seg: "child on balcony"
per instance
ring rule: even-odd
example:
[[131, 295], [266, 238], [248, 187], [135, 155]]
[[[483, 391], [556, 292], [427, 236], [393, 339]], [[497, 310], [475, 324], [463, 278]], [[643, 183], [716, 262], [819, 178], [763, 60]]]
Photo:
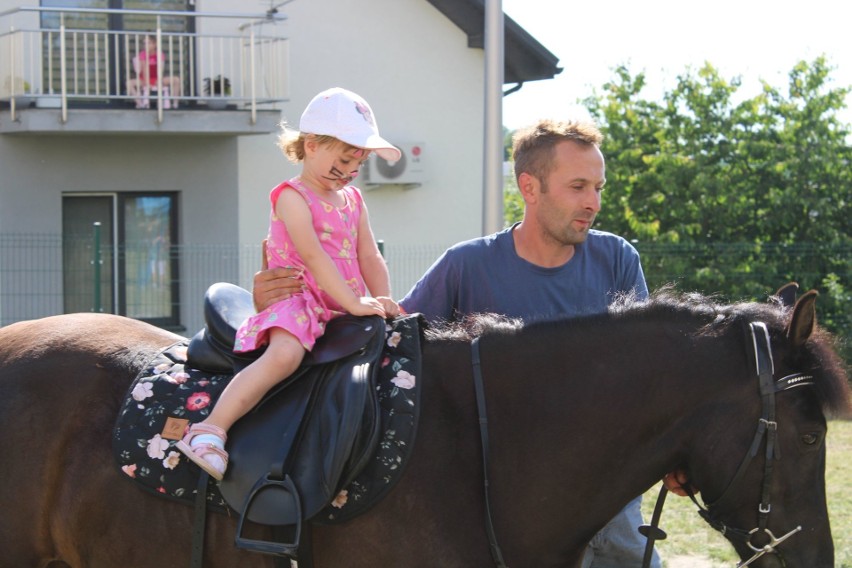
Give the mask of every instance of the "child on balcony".
[[303, 283], [302, 292], [294, 294], [249, 318], [238, 330], [234, 351], [245, 352], [267, 345], [265, 353], [231, 380], [206, 420], [192, 425], [176, 447], [217, 480], [222, 479], [228, 460], [225, 444], [227, 430], [257, 403], [269, 389], [291, 375], [324, 330], [327, 321], [344, 313], [366, 316], [396, 317], [400, 307], [391, 299], [388, 270], [374, 239], [365, 205], [358, 189], [350, 185], [372, 150], [391, 162], [400, 159], [400, 151], [380, 137], [371, 108], [359, 95], [340, 88], [332, 88], [317, 95], [302, 114], [299, 133], [281, 135], [278, 144], [291, 161], [303, 164], [301, 175], [275, 186], [270, 195], [272, 207], [266, 252], [269, 267], [285, 266], [298, 268]]
[[[135, 98], [136, 102], [136, 108], [150, 108], [149, 98], [150, 92], [158, 87], [158, 68], [161, 63], [165, 63], [165, 56], [158, 48], [156, 35], [145, 35], [145, 48], [141, 50], [133, 60], [133, 65], [137, 78], [127, 80], [128, 96]], [[181, 94], [181, 82], [178, 77], [163, 75], [162, 80], [164, 103], [164, 108], [178, 108], [178, 98]]]

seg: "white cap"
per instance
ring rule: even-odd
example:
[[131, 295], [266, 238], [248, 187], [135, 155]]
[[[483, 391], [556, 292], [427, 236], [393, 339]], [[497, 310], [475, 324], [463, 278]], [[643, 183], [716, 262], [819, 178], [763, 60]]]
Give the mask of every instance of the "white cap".
[[299, 130], [303, 133], [332, 136], [353, 146], [375, 151], [379, 156], [388, 161], [394, 162], [400, 159], [402, 152], [380, 136], [374, 116], [368, 103], [356, 93], [337, 87], [322, 92], [315, 96], [301, 116]]

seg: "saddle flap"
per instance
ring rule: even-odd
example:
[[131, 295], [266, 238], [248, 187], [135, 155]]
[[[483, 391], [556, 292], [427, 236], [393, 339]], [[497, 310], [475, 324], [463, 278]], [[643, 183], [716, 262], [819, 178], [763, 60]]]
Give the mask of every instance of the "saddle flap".
[[[286, 381], [251, 412], [238, 421], [229, 432], [230, 463], [224, 479], [220, 484], [222, 495], [231, 506], [239, 510], [259, 480], [270, 475], [270, 470], [281, 469], [273, 478], [290, 475], [300, 494], [288, 497], [283, 491], [260, 492], [254, 497], [250, 511], [241, 511], [250, 521], [273, 525], [292, 525], [309, 518], [326, 506], [334, 496], [357, 448], [357, 460], [362, 460], [365, 447], [371, 452], [379, 438], [374, 424], [364, 425], [365, 420], [375, 420], [378, 415], [376, 399], [374, 395], [377, 361], [384, 345], [385, 331], [381, 318], [375, 317], [369, 327], [372, 333], [367, 347], [354, 355], [331, 364], [314, 367]], [[356, 439], [366, 431], [372, 439], [365, 442]], [[356, 336], [363, 336], [358, 327], [352, 327]], [[302, 416], [301, 424], [290, 424], [293, 420]]]

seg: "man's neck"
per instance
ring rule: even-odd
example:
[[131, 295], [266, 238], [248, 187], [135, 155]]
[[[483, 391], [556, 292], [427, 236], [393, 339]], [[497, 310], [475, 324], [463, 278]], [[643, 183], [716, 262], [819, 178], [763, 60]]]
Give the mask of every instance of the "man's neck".
[[513, 228], [512, 235], [516, 254], [523, 259], [535, 265], [545, 268], [555, 268], [563, 265], [573, 258], [576, 245], [564, 245], [547, 238], [539, 232], [534, 231], [528, 224], [522, 222]]

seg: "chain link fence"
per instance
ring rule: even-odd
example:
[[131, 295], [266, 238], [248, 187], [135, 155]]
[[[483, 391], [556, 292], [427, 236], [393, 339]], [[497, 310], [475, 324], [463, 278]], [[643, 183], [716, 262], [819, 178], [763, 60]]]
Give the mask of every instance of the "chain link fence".
[[[99, 309], [94, 286], [94, 244], [87, 244], [89, 254], [78, 255], [86, 247], [74, 246], [77, 255], [70, 259], [60, 234], [0, 234], [0, 325], [72, 311], [103, 311], [127, 315], [190, 334], [203, 326], [202, 299], [207, 287], [216, 282], [232, 282], [250, 290], [253, 275], [261, 265], [260, 245], [208, 244], [182, 244], [168, 247], [167, 257], [150, 263], [156, 279], [142, 269], [127, 269], [128, 260], [140, 256], [130, 247], [107, 247], [100, 256], [102, 265]], [[803, 289], [816, 288], [822, 293], [817, 307], [821, 323], [841, 337], [847, 361], [852, 360], [852, 309], [852, 244], [799, 243], [795, 245], [734, 243], [694, 244], [637, 243], [651, 291], [669, 283], [681, 290], [718, 294], [722, 300], [764, 299], [787, 281], [797, 281]], [[401, 245], [381, 243], [389, 267], [395, 296], [401, 297], [449, 245]], [[173, 320], [153, 317], [157, 313], [174, 314]]]

